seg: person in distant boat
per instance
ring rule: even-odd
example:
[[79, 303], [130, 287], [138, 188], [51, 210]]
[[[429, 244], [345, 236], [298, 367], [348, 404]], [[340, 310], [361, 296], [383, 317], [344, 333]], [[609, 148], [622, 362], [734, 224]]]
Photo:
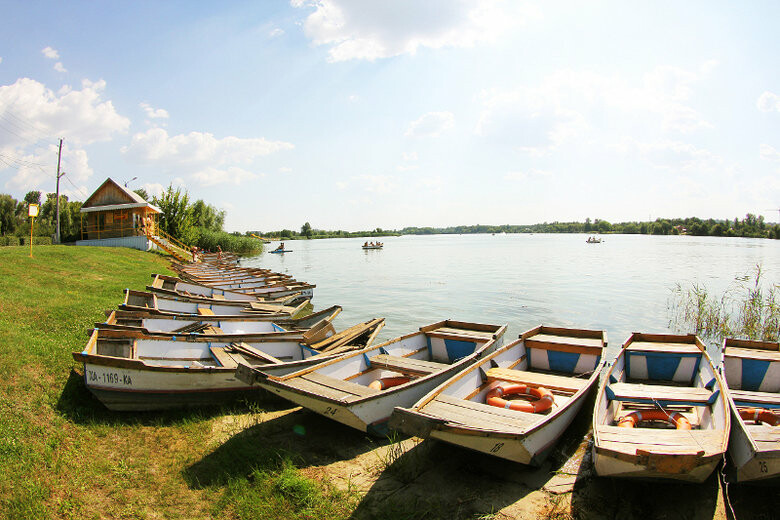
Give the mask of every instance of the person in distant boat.
[[280, 244], [277, 248], [276, 251], [283, 251], [284, 249], [284, 242], [280, 242]]
[[363, 247], [368, 247], [368, 241], [366, 241], [365, 243], [364, 241]]

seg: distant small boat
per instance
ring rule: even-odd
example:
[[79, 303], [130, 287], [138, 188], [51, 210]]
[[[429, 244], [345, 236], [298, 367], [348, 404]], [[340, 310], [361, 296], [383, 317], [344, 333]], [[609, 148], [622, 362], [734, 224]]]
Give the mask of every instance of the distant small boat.
[[728, 389], [732, 414], [731, 432], [728, 452], [737, 482], [766, 480], [780, 476], [780, 343], [730, 339], [725, 339], [723, 347], [723, 359], [724, 375]]
[[[543, 461], [584, 404], [591, 390], [597, 382], [603, 365], [603, 352], [606, 347], [606, 333], [599, 331], [557, 328], [539, 326], [522, 334], [519, 339], [495, 351], [451, 378], [409, 408], [396, 408], [390, 421], [390, 428], [402, 431], [408, 435], [439, 440], [516, 462], [537, 466]], [[511, 393], [535, 396], [532, 401], [503, 399], [503, 395]]]
[[643, 334], [634, 332], [626, 342], [601, 383], [595, 405], [593, 420], [594, 442], [593, 455], [596, 472], [599, 476], [615, 477], [676, 479], [691, 482], [703, 482], [722, 460], [728, 444], [730, 415], [725, 386], [701, 340], [694, 335]]
[[379, 244], [381, 245], [373, 245], [365, 246], [367, 245], [362, 246], [362, 249], [366, 250], [381, 249], [383, 248], [383, 244]]
[[272, 253], [276, 254], [292, 252], [293, 250], [280, 249], [276, 249], [269, 252]]
[[603, 239], [600, 238], [590, 237], [585, 241], [588, 243], [595, 244], [602, 243]]
[[447, 320], [422, 327], [417, 331], [356, 353], [349, 353], [331, 361], [318, 364], [310, 368], [279, 377], [262, 375], [263, 367], [256, 369], [260, 386], [286, 399], [339, 422], [368, 433], [382, 435], [387, 432], [387, 422], [395, 406], [410, 406], [448, 378], [463, 369], [502, 344], [506, 326], [459, 322]]

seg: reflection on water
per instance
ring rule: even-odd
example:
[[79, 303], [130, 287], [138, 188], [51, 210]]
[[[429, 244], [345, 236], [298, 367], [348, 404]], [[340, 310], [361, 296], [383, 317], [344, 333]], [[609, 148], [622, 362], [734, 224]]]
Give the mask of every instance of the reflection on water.
[[[613, 353], [632, 331], [669, 332], [668, 301], [675, 283], [700, 282], [719, 294], [739, 276], [761, 263], [766, 281], [780, 282], [780, 241], [755, 239], [676, 236], [606, 235], [602, 244], [586, 244], [586, 235], [542, 234], [513, 235], [449, 235], [386, 237], [384, 250], [361, 250], [362, 238], [287, 242], [293, 252], [282, 255], [265, 253], [241, 263], [246, 266], [263, 266], [317, 284], [313, 302], [317, 310], [337, 303], [344, 308], [336, 323], [337, 329], [376, 317], [387, 318], [379, 339], [389, 339], [415, 330], [420, 326], [446, 318], [509, 325], [507, 340], [538, 324], [606, 330]], [[266, 245], [267, 252], [277, 244]]]

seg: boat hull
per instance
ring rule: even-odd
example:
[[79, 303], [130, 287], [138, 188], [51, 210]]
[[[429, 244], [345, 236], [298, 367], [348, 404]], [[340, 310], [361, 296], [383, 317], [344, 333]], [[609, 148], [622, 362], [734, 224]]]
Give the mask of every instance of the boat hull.
[[194, 406], [223, 404], [237, 398], [247, 397], [257, 393], [257, 389], [243, 383], [236, 378], [234, 369], [221, 368], [195, 369], [179, 372], [160, 371], [108, 366], [97, 363], [84, 362], [84, 376], [85, 384], [92, 394], [110, 410], [121, 411], [135, 411], [162, 410]]

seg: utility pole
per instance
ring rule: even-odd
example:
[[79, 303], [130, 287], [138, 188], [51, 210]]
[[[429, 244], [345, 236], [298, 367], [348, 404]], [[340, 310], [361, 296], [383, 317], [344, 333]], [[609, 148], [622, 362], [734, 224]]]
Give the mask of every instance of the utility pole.
[[60, 179], [65, 173], [60, 173], [61, 160], [61, 156], [63, 140], [61, 138], [59, 142], [58, 158], [57, 173], [56, 196], [56, 243], [59, 244], [61, 243], [60, 225], [60, 208], [59, 189], [59, 185]]

